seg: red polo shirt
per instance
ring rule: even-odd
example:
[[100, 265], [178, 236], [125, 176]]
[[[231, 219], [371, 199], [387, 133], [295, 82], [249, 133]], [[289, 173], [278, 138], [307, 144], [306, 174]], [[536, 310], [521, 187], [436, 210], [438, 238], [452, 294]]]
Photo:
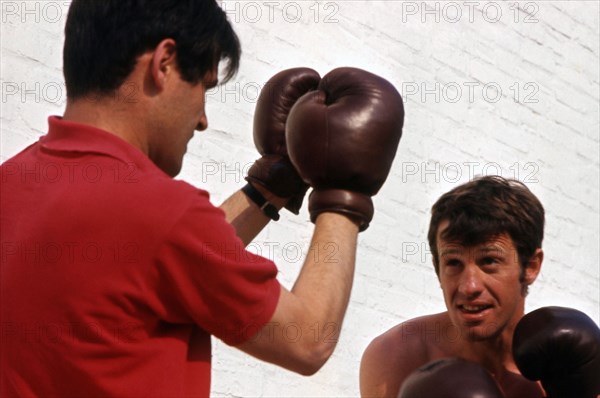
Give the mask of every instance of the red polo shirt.
[[271, 261], [248, 252], [224, 217], [224, 213], [210, 203], [208, 193], [183, 182], [174, 180], [161, 171], [141, 151], [108, 132], [50, 117], [48, 134], [1, 166], [1, 280], [0, 291], [1, 351], [0, 396], [150, 397], [208, 396], [210, 391], [211, 334], [231, 345], [237, 345], [249, 339], [271, 318], [279, 298], [280, 286], [276, 279], [277, 269]]

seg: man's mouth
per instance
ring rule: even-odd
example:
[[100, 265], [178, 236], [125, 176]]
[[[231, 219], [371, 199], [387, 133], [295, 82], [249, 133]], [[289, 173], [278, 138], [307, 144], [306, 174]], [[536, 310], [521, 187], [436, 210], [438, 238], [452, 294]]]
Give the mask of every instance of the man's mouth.
[[490, 305], [473, 305], [463, 304], [458, 306], [462, 313], [475, 314], [480, 313], [486, 310], [487, 309], [493, 307]]
[[460, 316], [465, 323], [473, 325], [478, 324], [482, 322], [487, 319], [490, 314], [491, 310], [493, 306], [488, 304], [461, 304], [457, 306]]

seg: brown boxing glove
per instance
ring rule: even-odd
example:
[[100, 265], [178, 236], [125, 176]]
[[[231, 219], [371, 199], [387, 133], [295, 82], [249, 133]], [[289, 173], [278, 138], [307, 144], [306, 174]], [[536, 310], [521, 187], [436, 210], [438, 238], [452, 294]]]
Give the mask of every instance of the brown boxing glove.
[[401, 137], [404, 118], [404, 110], [401, 96], [391, 83], [381, 77], [360, 69], [352, 68], [337, 68], [322, 78], [317, 89], [302, 96], [295, 104], [289, 114], [286, 133], [288, 150], [292, 162], [304, 180], [314, 188], [309, 200], [309, 210], [313, 223], [322, 212], [337, 212], [345, 215], [358, 222], [361, 232], [367, 228], [373, 216], [374, 209], [371, 197], [377, 193], [388, 176]]
[[254, 119], [254, 139], [255, 145], [262, 157], [255, 162], [248, 171], [247, 181], [260, 184], [277, 196], [290, 199], [285, 207], [292, 212], [297, 215], [308, 187], [297, 173], [288, 156], [285, 132], [285, 128], [289, 112], [296, 100], [309, 91], [316, 89], [320, 79], [319, 73], [309, 68], [293, 68], [281, 72], [272, 77], [263, 88], [257, 102]]
[[539, 308], [527, 314], [520, 320], [515, 329], [513, 339], [513, 354], [515, 362], [524, 377], [534, 381], [540, 380], [548, 398], [576, 397], [581, 398], [597, 398], [600, 394], [600, 329], [589, 316], [582, 312], [572, 308], [552, 306]]
[[504, 395], [496, 382], [484, 367], [476, 363], [453, 357], [433, 361], [421, 367], [412, 373], [404, 382], [398, 394], [398, 398], [457, 398], [504, 398]]

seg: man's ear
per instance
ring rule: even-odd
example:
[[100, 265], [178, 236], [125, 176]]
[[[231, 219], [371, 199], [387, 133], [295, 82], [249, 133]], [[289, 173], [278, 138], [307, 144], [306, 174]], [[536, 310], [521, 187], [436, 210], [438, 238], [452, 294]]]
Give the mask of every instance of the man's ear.
[[529, 260], [526, 265], [524, 276], [524, 284], [528, 285], [532, 284], [536, 279], [540, 272], [544, 256], [543, 250], [539, 247], [534, 253]]
[[163, 89], [166, 83], [176, 69], [177, 64], [176, 61], [176, 42], [172, 39], [163, 39], [156, 47], [152, 56], [150, 65], [152, 78], [156, 86], [159, 90]]

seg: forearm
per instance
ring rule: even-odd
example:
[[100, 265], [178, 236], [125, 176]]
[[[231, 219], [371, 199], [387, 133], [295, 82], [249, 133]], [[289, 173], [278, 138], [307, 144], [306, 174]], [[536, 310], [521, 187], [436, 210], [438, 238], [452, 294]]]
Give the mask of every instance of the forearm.
[[[243, 241], [245, 245], [248, 245], [268, 223], [271, 219], [265, 215], [263, 211], [240, 190], [232, 195], [219, 206], [225, 213], [226, 219], [234, 228], [238, 237]], [[265, 198], [279, 210], [285, 205], [287, 199], [277, 197], [269, 192], [259, 185], [254, 185], [257, 190], [262, 193]]]
[[341, 328], [342, 321], [348, 305], [354, 275], [358, 228], [354, 223], [344, 216], [333, 213], [324, 213], [317, 218], [315, 230], [304, 265], [292, 289], [291, 293], [301, 301], [306, 310], [303, 314], [304, 320], [312, 329], [317, 328], [318, 336], [326, 336], [326, 343], [337, 342]]
[[290, 370], [307, 375], [313, 374], [325, 363], [332, 353], [338, 341], [343, 319], [348, 303], [353, 279], [358, 226], [342, 215], [330, 213], [324, 213], [318, 217], [310, 249], [301, 272], [292, 290], [289, 291], [282, 287], [279, 302], [271, 321], [255, 336], [249, 341], [239, 346], [241, 350], [258, 358], [278, 365]]

